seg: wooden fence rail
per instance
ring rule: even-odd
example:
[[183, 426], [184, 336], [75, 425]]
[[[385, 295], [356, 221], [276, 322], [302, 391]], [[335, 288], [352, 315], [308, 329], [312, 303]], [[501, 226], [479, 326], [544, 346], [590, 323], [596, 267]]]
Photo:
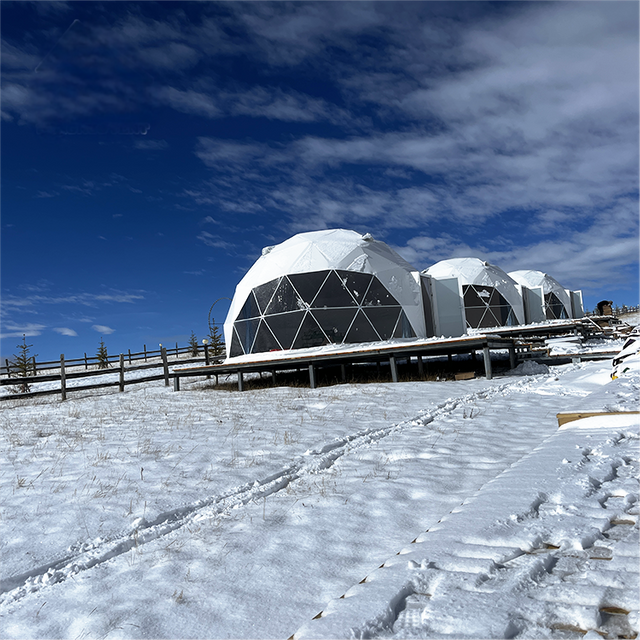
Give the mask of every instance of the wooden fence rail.
[[[129, 349], [126, 354], [122, 354], [130, 365], [133, 361], [143, 360], [146, 362], [150, 359], [157, 358], [161, 358], [162, 349], [152, 350], [148, 350], [144, 344], [144, 351], [133, 353]], [[65, 364], [67, 367], [84, 365], [85, 370], [88, 370], [89, 366], [96, 366], [101, 362], [97, 356], [89, 356], [85, 353], [82, 358], [65, 359]], [[168, 358], [178, 358], [183, 354], [191, 353], [193, 348], [189, 345], [181, 347], [176, 343], [175, 347], [165, 348]], [[37, 372], [60, 368], [60, 361], [50, 361], [36, 362], [33, 357], [33, 371]], [[16, 368], [7, 357], [5, 359], [4, 365], [0, 367], [0, 376], [5, 375], [9, 377], [14, 377], [18, 374]], [[110, 363], [118, 363], [121, 354], [107, 355], [107, 361]], [[198, 354], [204, 353], [204, 345], [198, 345]]]
[[[36, 390], [23, 393], [16, 393], [0, 395], [0, 401], [5, 400], [25, 399], [39, 396], [59, 394], [64, 402], [69, 392], [83, 391], [118, 386], [120, 393], [124, 391], [126, 385], [162, 380], [169, 386], [171, 378], [176, 378], [183, 374], [169, 371], [169, 361], [166, 348], [162, 348], [159, 353], [161, 358], [161, 363], [125, 366], [125, 354], [117, 355], [118, 366], [110, 369], [103, 369], [87, 371], [68, 371], [69, 360], [65, 360], [64, 356], [55, 364], [60, 373], [22, 377], [0, 378], [0, 386], [60, 381], [60, 387], [53, 389]], [[70, 386], [66, 383], [70, 380], [98, 376], [102, 376], [118, 373], [118, 380], [107, 381], [79, 386]], [[126, 379], [125, 372], [162, 368], [163, 373], [140, 377]], [[209, 364], [210, 360], [207, 346], [205, 347], [202, 356], [180, 360], [180, 364], [201, 363]]]

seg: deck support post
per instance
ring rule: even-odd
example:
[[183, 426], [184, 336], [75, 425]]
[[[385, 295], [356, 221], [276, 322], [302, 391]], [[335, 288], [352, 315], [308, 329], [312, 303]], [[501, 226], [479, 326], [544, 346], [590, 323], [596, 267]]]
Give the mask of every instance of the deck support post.
[[341, 374], [342, 382], [345, 383], [346, 381], [346, 366], [343, 364], [340, 365], [341, 369]]
[[490, 354], [490, 350], [488, 346], [484, 346], [483, 349], [483, 354], [484, 364], [486, 379], [492, 379], [492, 370]]
[[315, 368], [314, 364], [310, 363], [308, 367], [309, 375], [310, 388], [315, 389], [317, 385], [316, 384], [316, 375]]
[[509, 356], [510, 368], [515, 370], [516, 366], [516, 353], [514, 344], [511, 344], [509, 348]]
[[398, 382], [398, 373], [397, 364], [395, 356], [390, 356], [389, 360], [390, 364], [391, 373], [393, 382], [396, 383]]
[[271, 371], [272, 381], [272, 385], [275, 386], [276, 386], [276, 371], [275, 369]]
[[243, 374], [240, 370], [237, 375], [238, 379], [238, 391], [243, 391]]
[[423, 362], [422, 355], [418, 355], [417, 357], [418, 371], [420, 377], [423, 378], [424, 376], [424, 367]]

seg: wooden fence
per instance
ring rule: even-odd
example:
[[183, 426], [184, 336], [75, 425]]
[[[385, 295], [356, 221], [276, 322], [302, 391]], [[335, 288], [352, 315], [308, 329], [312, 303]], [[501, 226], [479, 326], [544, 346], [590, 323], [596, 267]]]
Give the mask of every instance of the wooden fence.
[[[181, 347], [176, 343], [175, 347], [168, 348], [162, 347], [156, 350], [147, 350], [146, 345], [143, 345], [143, 351], [134, 353], [129, 350], [124, 356], [129, 364], [135, 361], [144, 360], [146, 363], [150, 359], [161, 357], [161, 352], [164, 348], [167, 353], [167, 357], [173, 357], [177, 358], [182, 354], [192, 353], [192, 348], [190, 345]], [[65, 361], [67, 366], [78, 366], [83, 367], [86, 371], [91, 366], [100, 364], [100, 359], [96, 356], [88, 356], [84, 352], [84, 357], [80, 358], [69, 359]], [[60, 361], [50, 361], [36, 362], [35, 357], [32, 359], [33, 365], [33, 371], [36, 372], [59, 369], [60, 367]], [[9, 359], [5, 358], [4, 365], [0, 367], [0, 376], [5, 375], [12, 378], [18, 374], [15, 366]], [[120, 358], [120, 354], [106, 356], [109, 363], [117, 364]], [[198, 345], [198, 352], [199, 354], [204, 352], [204, 346]]]
[[[85, 359], [66, 360], [63, 353], [59, 361], [38, 363], [46, 366], [36, 368], [36, 374], [27, 377], [14, 374], [0, 379], [0, 386], [12, 385], [16, 386], [59, 381], [59, 388], [38, 390], [0, 395], [0, 401], [30, 398], [38, 396], [60, 394], [62, 401], [66, 400], [68, 392], [83, 391], [118, 386], [121, 393], [127, 385], [159, 380], [164, 380], [166, 387], [170, 384], [169, 380], [173, 377], [175, 386], [179, 388], [178, 373], [169, 372], [169, 351], [164, 347], [157, 351], [147, 351], [137, 354], [123, 354], [108, 357], [115, 366], [107, 368], [88, 370], [88, 365], [84, 368]], [[199, 349], [203, 356], [177, 359], [181, 353], [191, 353], [191, 346], [180, 348], [176, 345], [175, 350], [171, 348], [171, 353], [174, 357], [173, 363], [201, 363], [208, 364], [219, 361], [217, 357], [209, 358], [208, 344]], [[77, 386], [68, 386], [67, 381], [73, 379], [108, 375], [118, 373], [118, 380]], [[162, 368], [162, 373], [126, 379], [125, 372]], [[160, 362], [133, 365], [134, 360], [153, 358], [159, 356]], [[37, 370], [56, 369], [60, 372], [37, 375]], [[129, 362], [129, 366], [125, 366], [125, 362]], [[97, 362], [97, 358], [91, 359]], [[75, 368], [70, 370], [70, 366]]]

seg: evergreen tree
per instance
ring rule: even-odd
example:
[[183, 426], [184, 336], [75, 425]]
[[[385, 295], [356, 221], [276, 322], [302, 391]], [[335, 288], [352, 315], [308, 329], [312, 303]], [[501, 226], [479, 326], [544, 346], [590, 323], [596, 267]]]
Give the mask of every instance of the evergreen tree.
[[102, 338], [101, 338], [99, 347], [97, 353], [98, 364], [98, 368], [105, 369], [109, 367], [109, 363], [107, 349]]
[[191, 354], [194, 358], [195, 357], [199, 355], [199, 347], [197, 338], [192, 330], [191, 335], [189, 341], [189, 345], [191, 349]]
[[209, 329], [209, 344], [210, 354], [215, 357], [223, 355], [225, 351], [225, 345], [223, 339], [217, 326], [213, 318], [211, 318]]
[[[27, 378], [31, 375], [36, 375], [36, 370], [34, 366], [34, 360], [37, 354], [31, 357], [29, 350], [34, 345], [26, 345], [26, 334], [23, 334], [23, 340], [22, 344], [16, 345], [20, 352], [14, 358], [12, 362], [12, 369], [17, 372], [19, 377]], [[28, 393], [30, 389], [28, 382], [24, 382], [19, 385], [19, 393]]]

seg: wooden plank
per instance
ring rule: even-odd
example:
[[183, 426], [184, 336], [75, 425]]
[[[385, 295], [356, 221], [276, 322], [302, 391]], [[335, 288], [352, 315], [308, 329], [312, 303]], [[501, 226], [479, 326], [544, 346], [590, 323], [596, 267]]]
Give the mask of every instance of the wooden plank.
[[611, 411], [600, 410], [596, 411], [566, 412], [557, 413], [557, 418], [559, 427], [570, 422], [586, 418], [602, 416], [625, 415], [635, 415], [640, 414], [640, 411]]
[[461, 380], [474, 379], [475, 377], [475, 372], [461, 372], [463, 373], [459, 373], [455, 374], [455, 380]]

